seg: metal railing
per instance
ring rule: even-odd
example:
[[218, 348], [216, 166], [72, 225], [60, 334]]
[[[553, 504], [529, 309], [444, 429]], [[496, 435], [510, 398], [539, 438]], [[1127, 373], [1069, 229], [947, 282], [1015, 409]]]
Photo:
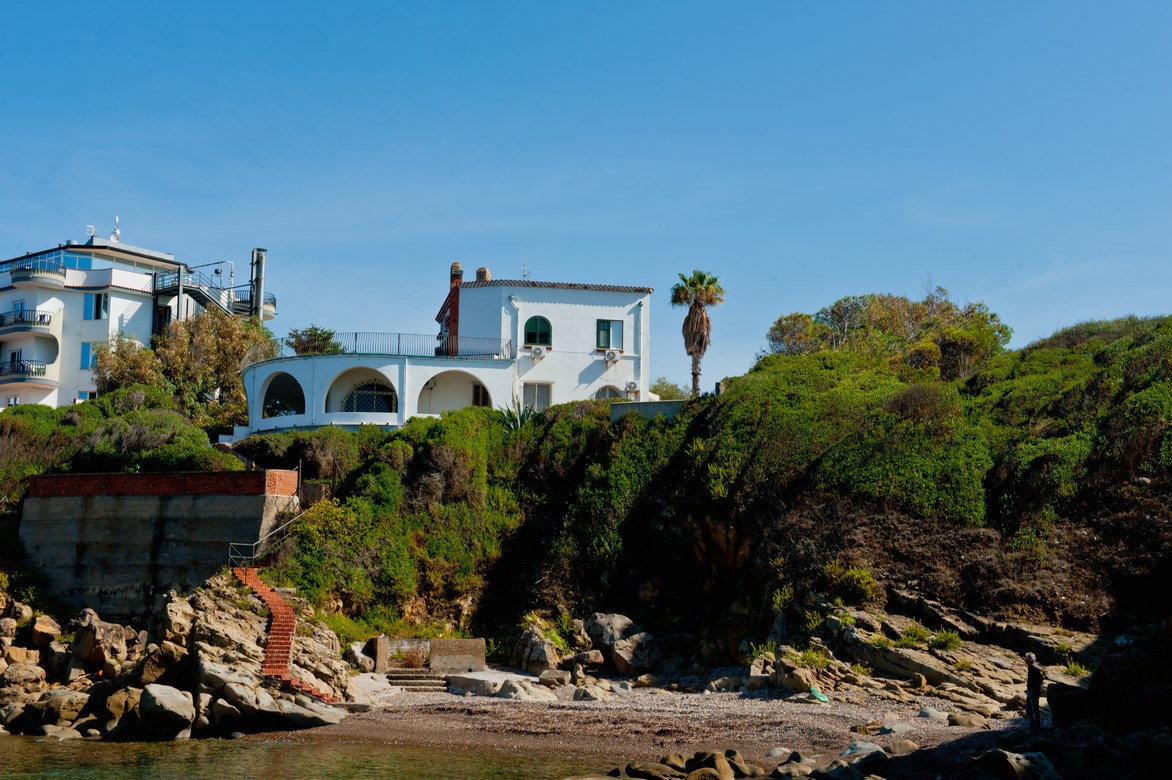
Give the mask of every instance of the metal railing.
[[23, 309], [5, 313], [0, 313], [0, 327], [4, 327], [16, 325], [50, 326], [52, 319], [52, 315], [49, 311]]
[[0, 363], [0, 376], [23, 376], [36, 378], [45, 376], [47, 371], [47, 365], [44, 361], [28, 360], [19, 360], [6, 363]]
[[255, 345], [246, 352], [241, 365], [242, 369], [257, 363], [288, 357], [337, 354], [426, 357], [511, 359], [517, 357], [511, 340], [488, 337], [461, 336], [457, 337], [417, 334], [355, 332], [351, 333], [330, 333], [327, 338], [321, 338], [311, 342], [300, 342], [286, 338], [268, 341]]
[[[233, 291], [233, 301], [234, 313], [241, 314], [248, 314], [251, 310], [252, 295], [251, 290], [245, 289], [238, 291]], [[277, 300], [274, 294], [265, 292], [263, 296], [263, 305], [266, 307], [272, 307], [275, 311], [277, 304]]]
[[275, 546], [285, 540], [289, 535], [295, 522], [305, 515], [304, 511], [253, 543], [229, 543], [229, 563], [231, 567], [247, 568], [258, 559], [270, 553]]
[[65, 272], [64, 260], [58, 254], [54, 256], [37, 256], [18, 259], [11, 262], [7, 270], [13, 273], [22, 271], [27, 272], [49, 273], [63, 276]]

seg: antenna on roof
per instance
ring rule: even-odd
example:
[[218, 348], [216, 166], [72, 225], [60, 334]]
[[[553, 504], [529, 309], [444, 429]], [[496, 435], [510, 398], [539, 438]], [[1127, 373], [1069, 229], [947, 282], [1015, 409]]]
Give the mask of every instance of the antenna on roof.
[[113, 242], [118, 242], [120, 239], [119, 217], [116, 214], [114, 222], [114, 228], [109, 240]]
[[528, 276], [527, 263], [527, 251], [528, 245], [524, 245], [523, 252], [523, 257], [522, 280], [526, 280]]
[[92, 237], [96, 236], [96, 227], [93, 225], [86, 225], [86, 232], [88, 236]]

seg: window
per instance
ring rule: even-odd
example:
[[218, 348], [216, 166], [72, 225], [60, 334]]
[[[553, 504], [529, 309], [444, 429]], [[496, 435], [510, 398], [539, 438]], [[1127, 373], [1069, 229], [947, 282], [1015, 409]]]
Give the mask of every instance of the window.
[[80, 368], [84, 370], [93, 369], [96, 362], [97, 349], [105, 342], [83, 342], [81, 345], [81, 355]]
[[398, 411], [397, 404], [397, 395], [393, 387], [387, 384], [371, 380], [355, 386], [345, 398], [342, 404], [341, 412], [378, 413], [394, 413]]
[[8, 396], [6, 399], [6, 407], [14, 407], [19, 405], [20, 401], [19, 396]]
[[95, 391], [80, 391], [78, 394], [78, 401], [84, 401], [96, 399], [98, 397], [98, 393]]
[[597, 391], [595, 395], [595, 399], [600, 400], [611, 399], [615, 399], [623, 397], [619, 390], [612, 386], [604, 386]]
[[10, 352], [10, 365], [15, 372], [18, 366], [23, 363], [23, 349], [15, 349]]
[[[13, 300], [13, 306], [12, 310], [14, 314], [18, 314], [25, 310], [25, 302], [23, 299]], [[21, 321], [19, 317], [15, 321]]]
[[85, 304], [84, 319], [89, 320], [103, 320], [108, 318], [109, 314], [109, 298], [108, 294], [102, 293], [85, 293]]
[[612, 349], [619, 350], [623, 349], [623, 322], [619, 320], [596, 320], [596, 348], [601, 349]]
[[481, 383], [473, 383], [473, 398], [472, 405], [482, 407], [491, 407], [491, 399], [487, 390]]
[[550, 406], [551, 384], [524, 383], [523, 388], [523, 405], [537, 412], [543, 411]]
[[549, 322], [545, 317], [536, 316], [528, 319], [525, 326], [524, 343], [527, 346], [551, 346], [552, 330]]

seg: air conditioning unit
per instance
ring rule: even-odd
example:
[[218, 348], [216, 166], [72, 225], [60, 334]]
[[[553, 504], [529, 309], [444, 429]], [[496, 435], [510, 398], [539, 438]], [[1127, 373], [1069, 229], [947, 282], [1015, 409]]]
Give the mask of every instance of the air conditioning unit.
[[628, 381], [626, 384], [626, 391], [637, 391], [639, 386], [637, 381]]
[[619, 357], [619, 352], [615, 350], [607, 350], [605, 353], [605, 360], [608, 362], [616, 362]]
[[534, 359], [541, 359], [545, 355], [546, 351], [545, 347], [539, 346], [534, 346], [531, 351], [531, 354]]

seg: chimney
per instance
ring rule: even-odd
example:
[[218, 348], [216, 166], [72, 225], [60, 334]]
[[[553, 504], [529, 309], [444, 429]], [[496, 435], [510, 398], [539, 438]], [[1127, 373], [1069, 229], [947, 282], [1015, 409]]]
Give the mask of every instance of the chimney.
[[488, 267], [482, 266], [476, 270], [476, 281], [481, 282], [486, 282], [491, 280], [491, 275]]
[[453, 262], [450, 271], [450, 287], [454, 287], [462, 283], [463, 272], [459, 262]]

